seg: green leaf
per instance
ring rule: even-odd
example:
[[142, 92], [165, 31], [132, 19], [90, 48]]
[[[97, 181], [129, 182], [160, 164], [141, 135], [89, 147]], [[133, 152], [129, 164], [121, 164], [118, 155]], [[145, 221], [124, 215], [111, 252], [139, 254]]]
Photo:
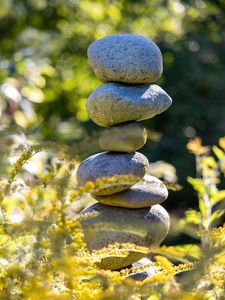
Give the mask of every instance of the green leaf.
[[210, 199], [212, 204], [214, 205], [221, 201], [225, 200], [225, 190], [221, 190], [217, 192], [212, 196], [211, 197]]
[[181, 261], [185, 262], [189, 260], [190, 258], [199, 259], [201, 255], [200, 247], [198, 245], [188, 244], [182, 244], [184, 245], [170, 246], [162, 246], [157, 249], [158, 248], [154, 249], [153, 247], [154, 253], [156, 253], [162, 255], [164, 255], [173, 260]]
[[190, 209], [186, 211], [185, 214], [185, 222], [198, 225], [201, 224], [201, 215], [198, 211], [191, 209]]
[[193, 187], [196, 191], [202, 194], [205, 192], [205, 188], [204, 183], [202, 179], [197, 179], [190, 177], [188, 177], [187, 180]]
[[203, 199], [201, 197], [199, 200], [199, 208], [202, 216], [205, 217], [207, 216], [207, 208], [205, 203]]
[[183, 188], [180, 184], [171, 182], [165, 182], [164, 180], [164, 183], [169, 190], [175, 191], [179, 191], [183, 189]]
[[214, 153], [219, 160], [222, 160], [225, 156], [224, 150], [223, 152], [219, 147], [215, 146], [213, 146], [212, 149]]
[[212, 223], [217, 220], [221, 218], [224, 214], [225, 213], [225, 209], [219, 209], [215, 211], [214, 211], [210, 218], [210, 223]]

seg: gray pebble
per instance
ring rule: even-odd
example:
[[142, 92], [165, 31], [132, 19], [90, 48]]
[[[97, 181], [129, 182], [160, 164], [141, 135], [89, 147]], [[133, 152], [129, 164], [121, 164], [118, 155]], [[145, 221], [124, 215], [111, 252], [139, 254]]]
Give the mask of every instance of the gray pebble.
[[114, 34], [116, 35], [107, 36], [92, 43], [88, 49], [88, 54], [89, 62], [99, 80], [104, 82], [113, 81], [129, 83], [151, 83], [156, 81], [161, 76], [163, 69], [162, 55], [160, 50], [157, 45], [145, 37], [133, 34]]
[[[148, 160], [142, 153], [136, 152], [130, 154], [109, 152], [102, 152], [91, 156], [84, 160], [79, 166], [77, 172], [77, 181], [80, 186], [84, 185], [89, 181], [95, 182], [98, 178], [99, 179], [106, 177], [111, 177], [119, 175], [131, 175], [139, 178], [143, 178], [149, 166]], [[107, 195], [122, 191], [128, 188], [135, 183], [128, 184], [118, 183], [112, 186], [95, 191], [94, 194], [99, 195]]]
[[93, 198], [105, 205], [113, 206], [117, 206], [129, 208], [141, 208], [148, 207], [153, 205], [162, 203], [168, 196], [168, 191], [166, 187], [162, 181], [153, 176], [145, 175], [143, 179], [128, 189], [111, 195], [107, 195], [103, 196], [93, 195]]
[[[134, 280], [138, 281], [142, 281], [151, 276], [155, 274], [156, 274], [156, 269], [154, 266], [150, 266], [153, 264], [151, 260], [147, 258], [143, 258], [138, 261], [133, 263], [130, 268], [145, 267], [144, 270], [138, 272], [138, 271], [133, 273], [128, 276], [127, 277], [127, 278], [131, 278]], [[145, 266], [148, 266], [146, 267]]]
[[139, 121], [151, 118], [158, 114], [162, 113], [164, 111], [172, 104], [172, 100], [168, 94], [163, 89], [156, 85], [129, 85], [117, 83], [106, 83], [97, 88], [88, 98], [86, 106], [89, 116], [96, 124], [106, 127], [130, 121]]
[[[106, 206], [99, 203], [90, 206], [81, 212], [81, 214], [90, 213], [94, 213], [95, 215], [87, 217], [88, 218], [81, 221], [85, 241], [89, 250], [99, 249], [99, 250], [111, 244], [118, 243], [131, 243], [136, 245], [145, 247], [158, 246], [168, 233], [170, 223], [169, 216], [165, 209], [159, 205], [155, 205], [149, 208], [133, 209]], [[128, 250], [128, 256], [124, 257], [118, 255], [110, 256], [103, 258], [99, 264], [101, 268], [115, 270], [125, 267], [131, 264], [145, 256], [145, 254], [134, 250]]]
[[123, 152], [130, 153], [135, 151], [143, 147], [147, 140], [147, 131], [144, 127], [144, 126], [139, 123], [133, 122], [128, 122], [130, 123], [126, 123], [118, 125], [113, 126], [109, 128], [104, 131], [99, 139], [99, 146], [102, 150], [109, 151]]

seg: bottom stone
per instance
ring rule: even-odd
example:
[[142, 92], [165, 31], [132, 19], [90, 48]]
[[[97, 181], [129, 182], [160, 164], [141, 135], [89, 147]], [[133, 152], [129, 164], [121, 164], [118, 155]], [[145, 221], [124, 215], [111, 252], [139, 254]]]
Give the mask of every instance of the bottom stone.
[[138, 281], [142, 281], [151, 276], [155, 274], [156, 274], [156, 268], [153, 266], [151, 266], [152, 262], [150, 259], [146, 258], [143, 258], [138, 261], [132, 264], [130, 268], [145, 267], [143, 271], [137, 271], [133, 273], [128, 276], [127, 277], [127, 278], [131, 278], [134, 280]]
[[[158, 246], [168, 233], [170, 222], [168, 213], [161, 205], [155, 205], [149, 208], [133, 209], [107, 206], [97, 203], [83, 210], [80, 214], [93, 213], [93, 216], [87, 216], [87, 218], [81, 221], [83, 229], [85, 242], [90, 250], [99, 250], [112, 244], [117, 243], [130, 243], [139, 246], [147, 247]], [[131, 250], [129, 249], [126, 256], [120, 256], [120, 253], [107, 256], [103, 258], [99, 265], [101, 268], [113, 270], [120, 269], [131, 264], [145, 256], [146, 254], [137, 250]]]

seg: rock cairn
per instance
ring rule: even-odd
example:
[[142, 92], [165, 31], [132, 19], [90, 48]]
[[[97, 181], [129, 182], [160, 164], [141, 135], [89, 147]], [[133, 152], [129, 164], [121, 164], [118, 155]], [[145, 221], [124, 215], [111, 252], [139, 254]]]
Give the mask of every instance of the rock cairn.
[[[88, 54], [89, 62], [98, 79], [105, 82], [90, 95], [87, 101], [87, 110], [90, 117], [96, 124], [107, 128], [99, 141], [99, 145], [103, 152], [90, 156], [81, 163], [77, 171], [77, 182], [81, 187], [89, 181], [94, 182], [98, 179], [122, 175], [130, 175], [143, 179], [137, 183], [112, 185], [108, 188], [104, 188], [92, 193], [92, 197], [99, 202], [83, 210], [81, 214], [97, 211], [97, 214], [82, 221], [85, 240], [89, 249], [101, 249], [115, 243], [130, 243], [140, 246], [158, 246], [168, 233], [169, 225], [169, 216], [165, 209], [159, 204], [166, 200], [168, 193], [166, 186], [157, 178], [146, 174], [149, 164], [148, 159], [142, 154], [136, 151], [146, 143], [147, 137], [146, 129], [138, 122], [151, 118], [167, 109], [172, 103], [170, 96], [161, 88], [153, 83], [161, 76], [163, 67], [162, 56], [159, 48], [151, 41], [144, 37], [132, 34], [118, 34], [108, 36], [94, 42], [88, 47]], [[144, 255], [136, 250], [129, 250], [127, 257], [115, 256], [110, 255], [101, 260], [100, 267], [106, 269], [117, 270], [131, 265], [135, 266], [145, 264], [147, 259], [143, 259]], [[144, 278], [152, 273], [152, 269], [144, 274], [132, 276], [134, 278]], [[93, 237], [90, 233], [91, 228], [99, 228]]]

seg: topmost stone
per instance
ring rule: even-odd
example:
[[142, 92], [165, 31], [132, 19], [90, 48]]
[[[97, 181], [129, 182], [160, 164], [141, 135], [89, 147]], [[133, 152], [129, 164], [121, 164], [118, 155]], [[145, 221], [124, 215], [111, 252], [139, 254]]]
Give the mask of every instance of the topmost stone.
[[146, 38], [145, 37], [133, 34], [114, 34], [116, 35], [107, 36], [94, 42], [88, 47], [88, 54], [89, 62], [99, 80], [105, 82], [114, 81], [134, 84], [151, 83], [156, 81], [161, 76], [163, 68], [162, 55], [160, 50], [156, 44]]

